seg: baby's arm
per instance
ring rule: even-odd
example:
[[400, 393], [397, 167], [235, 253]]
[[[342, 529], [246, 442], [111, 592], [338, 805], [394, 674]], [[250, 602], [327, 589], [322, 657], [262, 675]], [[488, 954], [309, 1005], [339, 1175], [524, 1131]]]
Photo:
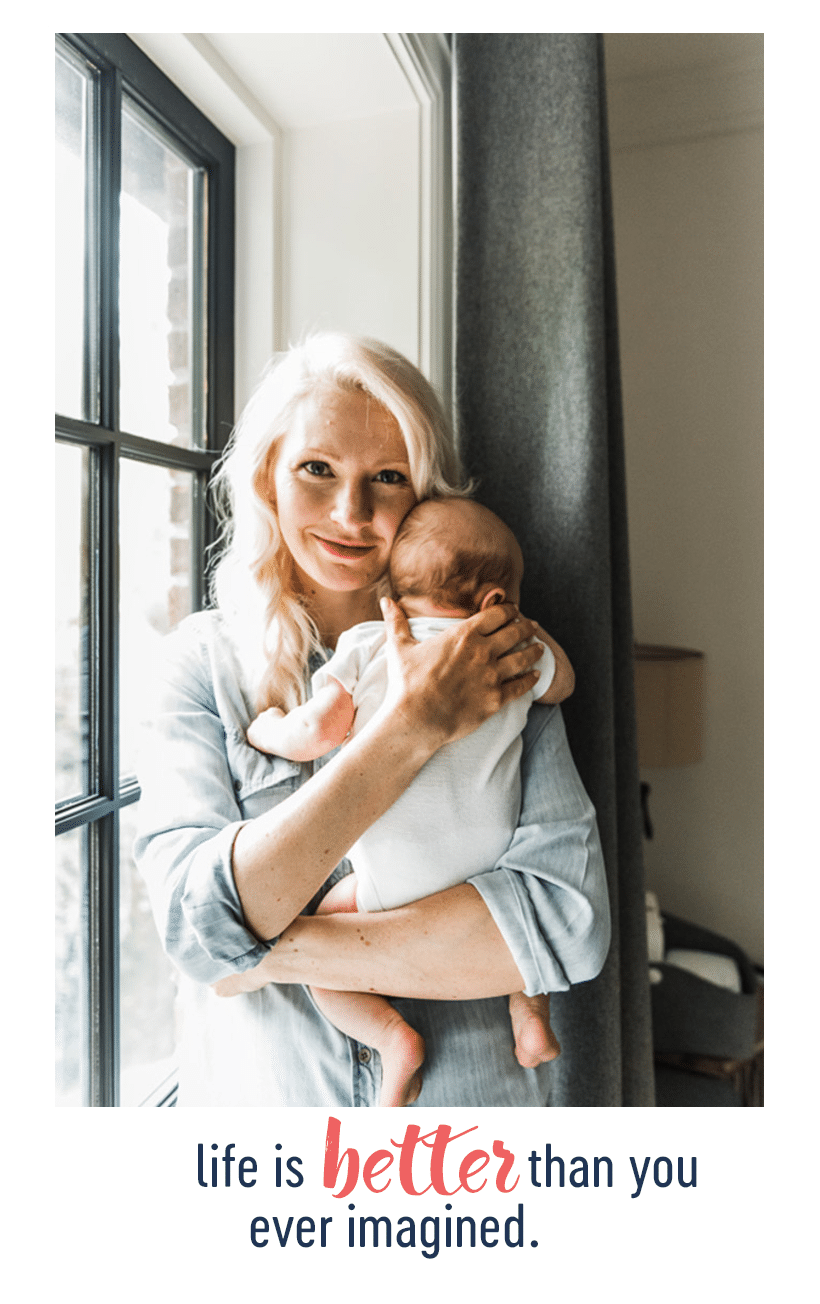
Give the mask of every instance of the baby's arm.
[[277, 755], [296, 762], [310, 761], [321, 757], [344, 741], [353, 723], [355, 712], [352, 697], [338, 680], [332, 678], [309, 700], [286, 714], [275, 707], [262, 712], [250, 725], [246, 735], [249, 743], [260, 751]]
[[571, 664], [565, 652], [537, 623], [535, 635], [537, 640], [548, 646], [552, 652], [555, 660], [555, 672], [546, 692], [535, 700], [542, 704], [558, 704], [567, 699], [574, 692], [575, 682], [575, 675]]

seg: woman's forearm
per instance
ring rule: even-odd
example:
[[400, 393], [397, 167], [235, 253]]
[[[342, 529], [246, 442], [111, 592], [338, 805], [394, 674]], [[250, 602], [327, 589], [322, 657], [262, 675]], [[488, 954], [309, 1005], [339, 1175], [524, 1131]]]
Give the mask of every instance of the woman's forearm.
[[338, 990], [374, 991], [388, 996], [448, 1000], [480, 999], [504, 995], [523, 989], [523, 979], [487, 907], [473, 887], [467, 883], [387, 912], [367, 914], [341, 914], [296, 918], [281, 935], [277, 944], [256, 968], [236, 975], [216, 987], [222, 996], [255, 990], [269, 982], [311, 984]]
[[238, 832], [233, 849], [233, 873], [247, 925], [261, 939], [275, 938], [298, 915], [360, 835], [396, 801], [436, 749], [392, 716], [377, 717], [342, 749], [330, 765], [324, 767], [285, 802], [244, 825]]

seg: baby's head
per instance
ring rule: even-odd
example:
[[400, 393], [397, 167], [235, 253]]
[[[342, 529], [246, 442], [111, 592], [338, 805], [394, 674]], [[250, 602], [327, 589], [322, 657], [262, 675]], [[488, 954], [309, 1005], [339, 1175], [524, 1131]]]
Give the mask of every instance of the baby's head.
[[472, 500], [460, 496], [421, 501], [405, 518], [396, 536], [392, 550], [389, 571], [393, 594], [408, 615], [470, 615], [496, 602], [518, 602], [524, 561], [518, 543], [509, 528], [487, 508]]

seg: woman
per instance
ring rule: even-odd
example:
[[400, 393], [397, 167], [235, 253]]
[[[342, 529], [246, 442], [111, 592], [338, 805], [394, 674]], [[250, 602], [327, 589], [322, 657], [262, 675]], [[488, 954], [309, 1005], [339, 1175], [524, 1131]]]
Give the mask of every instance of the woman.
[[[143, 790], [137, 855], [167, 949], [185, 977], [180, 1104], [370, 1106], [378, 1100], [378, 1060], [323, 1020], [303, 983], [389, 994], [426, 1041], [427, 1055], [420, 1105], [539, 1105], [549, 1103], [549, 1069], [523, 1069], [515, 1062], [504, 995], [516, 991], [558, 991], [597, 974], [610, 940], [607, 899], [594, 813], [574, 770], [558, 710], [533, 710], [524, 736], [522, 817], [513, 843], [498, 865], [465, 884], [383, 915], [302, 915], [348, 868], [343, 857], [362, 832], [395, 801], [437, 748], [474, 730], [500, 706], [531, 688], [537, 649], [521, 645], [534, 628], [509, 606], [493, 606], [437, 639], [416, 645], [396, 604], [384, 604], [391, 646], [391, 688], [383, 709], [328, 765], [300, 765], [256, 752], [244, 739], [249, 721], [266, 705], [290, 707], [302, 699], [307, 674], [353, 623], [379, 617], [378, 601], [395, 532], [416, 500], [461, 489], [456, 456], [438, 400], [418, 370], [386, 345], [323, 334], [292, 351], [267, 375], [246, 409], [217, 479], [232, 508], [224, 555], [215, 575], [216, 610], [190, 617], [170, 639], [140, 774]], [[223, 1001], [208, 987], [229, 974], [244, 974], [242, 995]]]

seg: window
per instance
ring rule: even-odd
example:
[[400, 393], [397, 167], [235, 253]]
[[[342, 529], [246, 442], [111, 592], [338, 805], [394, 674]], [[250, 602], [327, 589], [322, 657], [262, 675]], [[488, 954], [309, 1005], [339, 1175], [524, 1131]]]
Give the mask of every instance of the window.
[[56, 379], [57, 497], [56, 618], [56, 1051], [58, 1104], [102, 1106], [173, 1103], [174, 977], [159, 943], [131, 854], [139, 789], [134, 769], [134, 737], [142, 669], [158, 639], [204, 600], [205, 551], [214, 534], [206, 500], [207, 477], [233, 423], [233, 147], [124, 35], [59, 36], [56, 49]]

